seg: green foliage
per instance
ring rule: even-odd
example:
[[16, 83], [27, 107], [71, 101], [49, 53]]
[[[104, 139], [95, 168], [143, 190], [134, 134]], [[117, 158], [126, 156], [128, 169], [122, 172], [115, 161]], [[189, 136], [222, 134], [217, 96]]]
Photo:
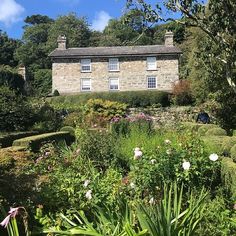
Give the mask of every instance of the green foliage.
[[81, 124], [83, 119], [83, 114], [82, 114], [78, 112], [71, 112], [73, 113], [69, 113], [63, 120], [63, 125], [66, 126], [70, 126], [75, 128], [77, 124]]
[[14, 164], [14, 158], [10, 156], [7, 155], [7, 153], [1, 152], [0, 153], [0, 173], [2, 173], [8, 171], [9, 171], [10, 167], [11, 169]]
[[215, 136], [213, 135], [218, 136], [226, 136], [227, 134], [227, 133], [224, 129], [220, 128], [210, 128], [210, 130], [209, 128], [205, 134], [207, 136]]
[[230, 193], [232, 197], [233, 202], [235, 203], [236, 201], [236, 165], [231, 158], [226, 157], [224, 158], [223, 158], [222, 162], [221, 177], [224, 184], [224, 186]]
[[8, 133], [1, 135], [0, 136], [0, 147], [2, 148], [11, 146], [14, 140], [37, 134], [39, 133], [35, 131], [26, 131], [24, 132], [16, 132]]
[[125, 115], [127, 110], [127, 105], [123, 103], [119, 103], [117, 102], [99, 99], [89, 99], [85, 105], [85, 113], [86, 119], [85, 117], [85, 122], [93, 126], [95, 125], [101, 127], [102, 127], [106, 126], [107, 122], [111, 120], [114, 117], [121, 117]]
[[53, 96], [60, 96], [60, 94], [58, 90], [54, 90], [53, 92]]
[[208, 130], [214, 128], [218, 128], [218, 126], [214, 124], [204, 124], [203, 126], [199, 127], [198, 132], [200, 135], [205, 135]]
[[0, 66], [0, 86], [7, 86], [11, 89], [13, 89], [17, 91], [19, 93], [23, 93], [24, 91], [24, 83], [25, 83], [21, 75], [18, 74], [17, 71], [8, 66]]
[[24, 96], [18, 95], [13, 91], [6, 87], [0, 87], [0, 131], [11, 131], [26, 130], [30, 127], [31, 127], [34, 121], [34, 114], [33, 109], [30, 104]]
[[12, 39], [8, 37], [6, 33], [5, 33], [0, 30], [0, 65], [8, 65], [13, 67], [17, 66], [18, 62], [14, 57], [15, 50], [20, 46], [20, 41], [18, 40]]
[[232, 148], [230, 150], [230, 155], [234, 162], [236, 163], [236, 145], [235, 143], [233, 147], [232, 145]]
[[223, 142], [222, 145], [223, 151], [227, 153], [230, 153], [231, 148], [236, 144], [236, 137], [232, 136], [233, 137], [230, 137]]
[[110, 92], [98, 92], [82, 94], [66, 96], [63, 96], [48, 98], [48, 102], [58, 109], [58, 108], [63, 109], [61, 108], [76, 110], [76, 107], [78, 110], [78, 105], [84, 104], [90, 99], [100, 99], [119, 102], [128, 104], [129, 107], [147, 107], [152, 105], [159, 104], [164, 107], [170, 105], [168, 94], [167, 92], [157, 91], [125, 91], [123, 92], [112, 93]]
[[209, 152], [221, 154], [224, 153], [223, 143], [228, 141], [231, 138], [227, 136], [205, 136], [200, 138], [202, 139], [204, 143], [206, 148]]
[[56, 131], [61, 126], [62, 118], [59, 112], [58, 112], [51, 106], [46, 102], [35, 102], [37, 103], [33, 105], [34, 109], [37, 110], [36, 116], [35, 119], [36, 124], [35, 122], [33, 129], [38, 131], [41, 132], [49, 132]]
[[75, 129], [73, 127], [69, 126], [64, 126], [59, 130], [62, 131], [68, 131], [69, 132], [71, 136], [75, 136]]
[[57, 142], [65, 140], [68, 144], [72, 142], [74, 140], [68, 131], [60, 131], [62, 132], [47, 133], [39, 135], [30, 136], [25, 138], [15, 140], [13, 143], [13, 146], [19, 146], [29, 148], [33, 151], [35, 151], [39, 150], [39, 149], [42, 144], [42, 143], [47, 142], [57, 141]]
[[38, 69], [34, 74], [34, 81], [32, 82], [32, 86], [36, 89], [36, 93], [34, 93], [41, 96], [45, 96], [47, 95], [51, 92], [52, 82], [52, 73], [51, 69]]
[[194, 132], [198, 131], [199, 128], [205, 125], [205, 124], [198, 123], [194, 122], [184, 122], [180, 123], [182, 124], [184, 128], [192, 131], [196, 131]]

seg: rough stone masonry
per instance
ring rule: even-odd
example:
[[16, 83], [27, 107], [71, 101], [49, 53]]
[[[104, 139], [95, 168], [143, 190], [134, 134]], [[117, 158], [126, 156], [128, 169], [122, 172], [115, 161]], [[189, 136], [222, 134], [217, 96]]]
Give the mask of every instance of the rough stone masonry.
[[[119, 91], [145, 90], [152, 89], [166, 91], [171, 91], [173, 83], [179, 80], [179, 57], [182, 51], [173, 45], [173, 32], [167, 32], [165, 36], [165, 45], [129, 46], [107, 47], [66, 48], [66, 36], [58, 36], [58, 48], [53, 51], [50, 55], [53, 61], [52, 70], [52, 91], [58, 90], [60, 94], [74, 94], [83, 92]], [[111, 59], [115, 59], [116, 70], [109, 70], [109, 64]], [[82, 71], [82, 65], [83, 61], [87, 62], [86, 66], [88, 70]], [[150, 66], [148, 61], [151, 61]]]

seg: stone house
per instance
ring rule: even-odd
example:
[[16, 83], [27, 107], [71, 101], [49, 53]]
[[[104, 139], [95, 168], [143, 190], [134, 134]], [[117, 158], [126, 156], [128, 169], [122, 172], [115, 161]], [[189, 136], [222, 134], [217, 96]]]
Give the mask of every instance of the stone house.
[[165, 32], [165, 45], [131, 46], [101, 47], [66, 48], [66, 36], [58, 36], [58, 48], [53, 51], [50, 55], [52, 59], [52, 91], [58, 90], [60, 94], [73, 94], [82, 92], [119, 91], [144, 90], [154, 90], [171, 91], [173, 83], [179, 80], [179, 71], [178, 64], [181, 51], [173, 45], [173, 32]]

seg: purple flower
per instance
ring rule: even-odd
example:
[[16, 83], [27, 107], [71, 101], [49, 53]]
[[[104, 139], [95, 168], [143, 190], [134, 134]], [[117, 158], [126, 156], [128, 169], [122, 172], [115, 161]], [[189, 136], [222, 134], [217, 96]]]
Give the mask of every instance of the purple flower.
[[22, 207], [18, 207], [14, 208], [10, 208], [10, 210], [8, 212], [8, 216], [4, 217], [6, 218], [0, 223], [1, 227], [2, 225], [5, 229], [9, 223], [9, 222], [11, 218], [15, 218], [17, 214], [18, 214], [20, 209], [25, 209]]

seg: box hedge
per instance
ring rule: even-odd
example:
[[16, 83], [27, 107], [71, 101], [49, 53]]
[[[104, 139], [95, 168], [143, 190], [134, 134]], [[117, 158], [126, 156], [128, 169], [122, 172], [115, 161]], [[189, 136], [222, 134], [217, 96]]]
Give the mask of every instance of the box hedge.
[[225, 157], [224, 159], [223, 157], [221, 168], [221, 177], [225, 187], [231, 194], [232, 198], [235, 204], [236, 202], [236, 165], [231, 158]]
[[215, 128], [208, 129], [206, 133], [204, 134], [207, 136], [215, 136], [213, 135], [218, 136], [226, 136], [227, 134], [227, 132], [223, 129], [219, 127], [215, 127]]
[[181, 123], [183, 127], [192, 131], [198, 131], [199, 128], [205, 125], [205, 124], [193, 122], [183, 122]]
[[67, 144], [69, 144], [74, 141], [74, 137], [70, 135], [71, 134], [67, 131], [61, 131], [59, 132], [47, 133], [39, 135], [32, 136], [16, 140], [13, 142], [13, 146], [19, 146], [28, 148], [32, 150], [33, 151], [38, 151], [40, 147], [44, 142], [48, 142], [55, 141], [57, 142], [65, 140]]
[[224, 151], [225, 152], [230, 153], [231, 148], [235, 145], [236, 145], [236, 137], [234, 136], [230, 137], [228, 138], [230, 139], [227, 139], [223, 142], [222, 147]]
[[101, 92], [83, 93], [75, 95], [71, 95], [63, 96], [48, 98], [49, 103], [58, 108], [72, 108], [72, 110], [75, 110], [77, 104], [77, 106], [84, 104], [90, 99], [100, 99], [114, 101], [128, 104], [129, 107], [146, 107], [151, 106], [155, 104], [159, 104], [164, 107], [170, 105], [169, 97], [169, 93], [162, 91], [150, 91], [144, 90], [146, 91], [133, 91], [111, 92]]
[[198, 133], [201, 135], [205, 135], [208, 130], [213, 128], [217, 128], [220, 127], [214, 124], [204, 124], [198, 129]]
[[236, 163], [236, 143], [230, 150], [230, 155], [234, 162]]
[[27, 131], [23, 132], [18, 132], [8, 133], [0, 135], [0, 147], [3, 148], [8, 147], [12, 145], [14, 140], [23, 138], [29, 136], [36, 135], [39, 133], [36, 131]]

